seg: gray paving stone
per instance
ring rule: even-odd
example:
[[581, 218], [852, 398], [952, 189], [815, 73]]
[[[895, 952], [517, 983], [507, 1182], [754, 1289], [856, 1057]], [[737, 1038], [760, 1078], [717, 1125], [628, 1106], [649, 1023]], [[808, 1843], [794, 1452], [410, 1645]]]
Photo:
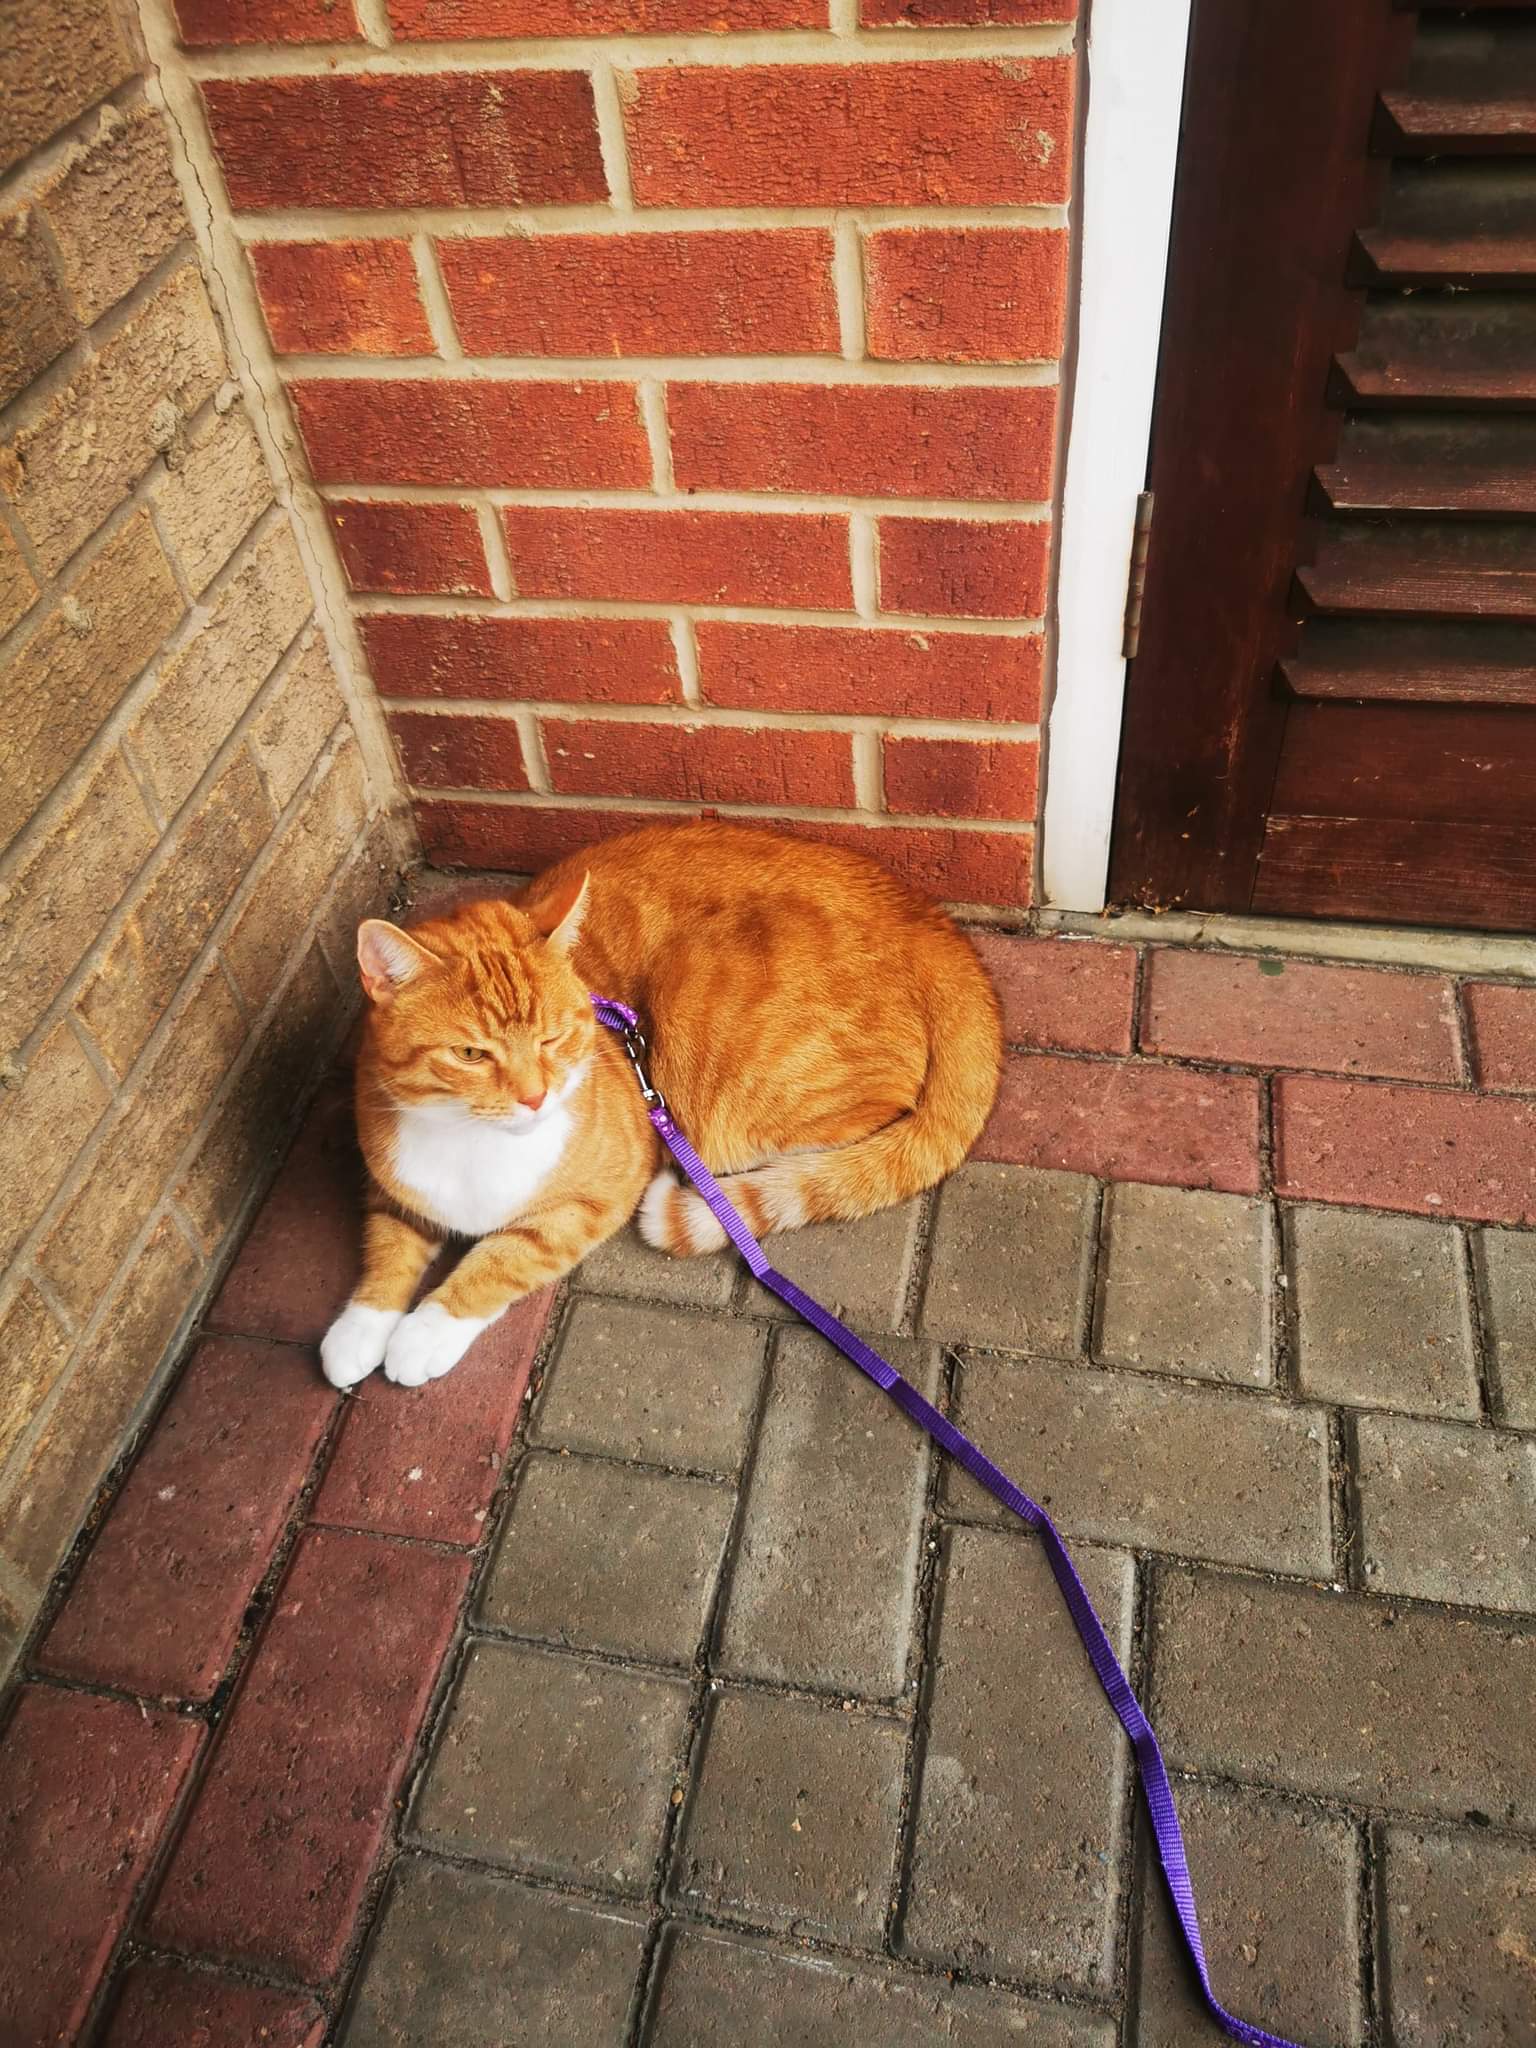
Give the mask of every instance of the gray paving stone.
[[1501, 1397], [1503, 1421], [1515, 1429], [1536, 1430], [1536, 1233], [1489, 1229], [1479, 1233], [1485, 1304], [1494, 1372]]
[[900, 1969], [857, 1966], [832, 1956], [780, 1952], [759, 1941], [673, 1928], [664, 1937], [659, 1985], [646, 2038], [648, 2048], [742, 2048], [742, 2043], [775, 2043], [777, 2048], [1018, 2048], [1112, 2048], [1117, 2034], [1112, 2020], [1020, 1998], [996, 1989], [979, 1990]]
[[1349, 1404], [1475, 1420], [1480, 1408], [1458, 1238], [1452, 1226], [1412, 1217], [1367, 1214], [1338, 1208], [1300, 1206], [1287, 1216], [1293, 1268], [1292, 1288], [1300, 1385], [1308, 1395]]
[[906, 1732], [901, 1724], [824, 1704], [752, 1692], [724, 1691], [714, 1696], [673, 1862], [670, 1895], [681, 1904], [739, 1916], [762, 1928], [865, 1945], [878, 1943], [892, 1879]]
[[616, 1907], [597, 1908], [490, 1873], [467, 1871], [408, 1856], [396, 1866], [381, 1925], [367, 1957], [343, 2038], [347, 2048], [550, 2048], [622, 2048], [642, 1954], [645, 1919]]
[[920, 1327], [927, 1336], [943, 1341], [1065, 1355], [1077, 1349], [1086, 1281], [1094, 1183], [1083, 1176], [1007, 1165], [973, 1164], [960, 1169], [939, 1192]]
[[[965, 1358], [956, 1381], [955, 1420], [1070, 1535], [1313, 1576], [1329, 1574], [1332, 1556], [1327, 1430], [1324, 1410], [1164, 1382], [1139, 1375], [1037, 1361]], [[952, 1461], [945, 1460], [940, 1496], [946, 1511], [1015, 1528], [1018, 1521]]]
[[[1122, 1837], [1128, 1746], [1085, 1657], [1039, 1543], [1030, 1537], [963, 1529], [947, 1537], [938, 1593], [936, 1648], [930, 1675], [926, 1738], [915, 1802], [910, 1874], [900, 1942], [907, 1952], [947, 1965], [1108, 1995], [1113, 1980], [1115, 1920], [1129, 1847]], [[1075, 1560], [1119, 1655], [1127, 1653], [1132, 1599], [1132, 1560], [1112, 1553], [1083, 1550]]]
[[1536, 1847], [1488, 1837], [1486, 1833], [1455, 1834], [1399, 1828], [1388, 1831], [1384, 1859], [1386, 1983], [1395, 2048], [1482, 2048], [1482, 2044], [1536, 2043]]
[[1335, 1594], [1223, 1575], [1170, 1570], [1157, 1576], [1152, 1664], [1155, 1688], [1152, 1717], [1171, 1765], [1380, 1808], [1425, 1811], [1460, 1820], [1473, 1811], [1514, 1826], [1536, 1825], [1536, 1715], [1515, 1709], [1536, 1696], [1536, 1634], [1487, 1618], [1402, 1607], [1373, 1596]]
[[1358, 1420], [1358, 1478], [1366, 1584], [1371, 1591], [1529, 1612], [1536, 1611], [1536, 1443], [1509, 1434], [1407, 1418], [1363, 1415]]
[[600, 1650], [689, 1667], [698, 1651], [734, 1510], [735, 1488], [655, 1470], [574, 1456], [531, 1452], [519, 1473], [511, 1513], [478, 1605], [482, 1624], [576, 1648]]
[[[1357, 2048], [1365, 2028], [1359, 1960], [1359, 1837], [1354, 1826], [1266, 1794], [1187, 1785], [1178, 1789], [1179, 1809], [1195, 1886], [1207, 1958], [1217, 1996], [1239, 2017], [1314, 2048]], [[1219, 2048], [1230, 2039], [1207, 2013], [1180, 1937], [1145, 1821], [1139, 1817], [1137, 1873], [1140, 1960], [1135, 1997], [1134, 2048]]]
[[[776, 1268], [844, 1321], [867, 1332], [892, 1332], [901, 1327], [923, 1207], [919, 1200], [854, 1221], [827, 1223], [773, 1236], [766, 1249]], [[749, 1311], [797, 1321], [795, 1312], [766, 1290], [754, 1287], [746, 1298]]]
[[1106, 1190], [1104, 1225], [1107, 1249], [1098, 1349], [1106, 1360], [1154, 1371], [1169, 1371], [1246, 1385], [1271, 1383], [1269, 1292], [1270, 1266], [1270, 1216], [1267, 1204], [1234, 1195], [1128, 1183]]
[[725, 1318], [601, 1299], [579, 1299], [570, 1313], [529, 1429], [529, 1441], [546, 1446], [593, 1451], [670, 1467], [734, 1474], [744, 1456], [761, 1379], [765, 1340], [761, 1327]]
[[702, 1257], [678, 1258], [647, 1245], [632, 1224], [590, 1254], [572, 1274], [572, 1284], [583, 1292], [646, 1299], [703, 1309], [722, 1309], [729, 1305], [739, 1267], [736, 1254], [728, 1249]]
[[[917, 1570], [928, 1454], [926, 1437], [865, 1377], [809, 1330], [784, 1332], [770, 1370], [768, 1395], [723, 1616], [716, 1668], [772, 1681], [837, 1688], [849, 1693], [892, 1698], [903, 1689]], [[936, 1391], [939, 1358], [933, 1348], [882, 1337], [876, 1340], [893, 1365], [931, 1399]]]
[[690, 1697], [687, 1683], [509, 1644], [482, 1642], [472, 1645], [427, 1768], [411, 1822], [416, 1840], [461, 1856], [639, 1894], [651, 1879]]

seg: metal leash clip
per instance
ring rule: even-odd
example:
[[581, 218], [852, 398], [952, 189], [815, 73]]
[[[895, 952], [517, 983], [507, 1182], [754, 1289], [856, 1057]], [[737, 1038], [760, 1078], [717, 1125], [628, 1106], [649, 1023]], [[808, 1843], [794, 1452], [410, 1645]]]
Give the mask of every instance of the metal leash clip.
[[644, 1062], [648, 1050], [646, 1038], [637, 1026], [623, 1028], [622, 1038], [624, 1050], [636, 1077], [643, 1100], [649, 1111], [665, 1111], [666, 1103], [663, 1094], [652, 1086]]

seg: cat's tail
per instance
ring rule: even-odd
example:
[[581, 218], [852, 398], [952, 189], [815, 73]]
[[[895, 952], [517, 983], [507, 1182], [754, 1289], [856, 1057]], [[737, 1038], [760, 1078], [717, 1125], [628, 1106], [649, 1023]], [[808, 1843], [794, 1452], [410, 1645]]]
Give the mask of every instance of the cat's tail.
[[[721, 1179], [721, 1188], [756, 1236], [821, 1221], [862, 1217], [906, 1200], [940, 1181], [960, 1164], [980, 1134], [997, 1092], [1003, 1032], [995, 993], [972, 949], [956, 933], [954, 951], [946, 948], [924, 990], [930, 1057], [920, 1097], [911, 1111], [866, 1137], [835, 1149], [786, 1155], [765, 1165]], [[675, 1255], [696, 1255], [725, 1245], [725, 1233], [701, 1197], [666, 1171], [652, 1179], [637, 1217], [645, 1241]]]

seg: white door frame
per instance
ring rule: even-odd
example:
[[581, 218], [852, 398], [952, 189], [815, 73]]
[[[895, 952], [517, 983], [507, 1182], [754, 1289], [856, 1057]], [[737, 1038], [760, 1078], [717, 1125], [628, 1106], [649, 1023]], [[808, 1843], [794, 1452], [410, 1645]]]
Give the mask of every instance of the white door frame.
[[1122, 651], [1124, 605], [1137, 497], [1144, 487], [1163, 306], [1191, 0], [1091, 0], [1083, 59], [1086, 111], [1079, 203], [1081, 228], [1076, 360], [1066, 452], [1058, 567], [1056, 675], [1048, 732], [1042, 840], [1042, 901], [1052, 907], [1090, 912], [1104, 908], [1126, 672]]

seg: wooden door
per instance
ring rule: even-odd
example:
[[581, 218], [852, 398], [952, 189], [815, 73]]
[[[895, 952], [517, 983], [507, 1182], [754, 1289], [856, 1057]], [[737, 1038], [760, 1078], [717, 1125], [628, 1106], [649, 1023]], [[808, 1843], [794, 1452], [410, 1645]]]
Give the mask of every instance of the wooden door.
[[1389, 0], [1195, 0], [1149, 481], [1154, 500], [1139, 648], [1130, 668], [1111, 868], [1111, 899], [1120, 903], [1527, 930], [1536, 927], [1536, 0], [1470, 10]]

